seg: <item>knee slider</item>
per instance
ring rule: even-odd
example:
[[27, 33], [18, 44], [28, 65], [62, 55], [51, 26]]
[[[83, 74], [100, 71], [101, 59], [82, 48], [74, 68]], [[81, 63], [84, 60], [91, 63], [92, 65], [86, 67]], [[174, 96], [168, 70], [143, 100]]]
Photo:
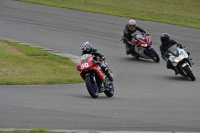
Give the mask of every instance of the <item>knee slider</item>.
[[105, 68], [105, 72], [108, 72], [108, 68]]

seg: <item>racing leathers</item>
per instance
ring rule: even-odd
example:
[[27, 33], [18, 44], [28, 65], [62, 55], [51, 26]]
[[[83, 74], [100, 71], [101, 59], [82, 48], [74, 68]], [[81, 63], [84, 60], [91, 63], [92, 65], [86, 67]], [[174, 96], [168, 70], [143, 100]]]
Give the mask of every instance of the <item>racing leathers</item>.
[[178, 73], [174, 68], [170, 61], [168, 59], [168, 55], [166, 53], [167, 50], [172, 46], [176, 44], [181, 48], [183, 48], [183, 46], [174, 40], [173, 39], [169, 39], [169, 40], [168, 44], [161, 44], [160, 46], [160, 50], [162, 58], [166, 61], [166, 67], [169, 69], [171, 69], [175, 71], [175, 75], [179, 74]]
[[130, 30], [128, 27], [128, 24], [126, 24], [123, 34], [124, 39], [123, 42], [125, 45], [127, 55], [128, 54], [130, 54], [130, 50], [132, 49], [130, 49], [132, 44], [131, 39], [132, 41], [132, 34], [136, 32], [136, 31], [140, 31], [142, 34], [146, 33], [146, 31], [138, 26], [136, 26], [134, 30]]

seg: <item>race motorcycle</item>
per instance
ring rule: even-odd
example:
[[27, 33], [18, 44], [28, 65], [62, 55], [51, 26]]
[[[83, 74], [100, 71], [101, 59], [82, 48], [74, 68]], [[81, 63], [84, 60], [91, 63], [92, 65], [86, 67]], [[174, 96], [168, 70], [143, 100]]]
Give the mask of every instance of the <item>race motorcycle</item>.
[[166, 51], [167, 56], [168, 54], [168, 59], [166, 60], [169, 60], [177, 72], [181, 75], [185, 77], [189, 77], [193, 82], [195, 79], [195, 77], [192, 71], [193, 71], [192, 67], [193, 63], [190, 61], [192, 60], [189, 56], [187, 52], [185, 51], [186, 47], [179, 48], [178, 44], [176, 44], [172, 46]]
[[[92, 98], [96, 98], [100, 95], [98, 94], [104, 92], [107, 97], [112, 97], [114, 94], [114, 88], [113, 84], [110, 86], [106, 86], [102, 81], [106, 78], [108, 77], [106, 75], [99, 65], [99, 63], [100, 59], [99, 59], [93, 55], [89, 54], [85, 54], [81, 56], [77, 66], [77, 70], [80, 71], [80, 75], [85, 82], [86, 83], [86, 87], [89, 93]], [[100, 62], [107, 66], [107, 62], [106, 64], [104, 61]], [[112, 76], [113, 78], [113, 76], [110, 69], [109, 70], [109, 74], [110, 72]]]
[[132, 38], [131, 42], [126, 39], [122, 33], [122, 37], [121, 41], [124, 40], [128, 42], [130, 45], [131, 43], [131, 52], [130, 54], [135, 58], [139, 58], [139, 57], [147, 59], [152, 59], [153, 61], [158, 63], [160, 60], [160, 59], [157, 53], [152, 46], [152, 43], [151, 38], [149, 34], [141, 34], [143, 35], [134, 33], [132, 34]]

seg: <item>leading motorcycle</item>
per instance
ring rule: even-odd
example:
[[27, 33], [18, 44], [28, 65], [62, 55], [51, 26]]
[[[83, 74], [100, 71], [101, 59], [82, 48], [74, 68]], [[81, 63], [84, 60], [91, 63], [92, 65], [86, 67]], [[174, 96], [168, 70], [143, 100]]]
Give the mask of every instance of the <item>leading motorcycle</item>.
[[[93, 55], [89, 54], [85, 54], [81, 56], [77, 66], [77, 70], [80, 71], [80, 75], [85, 82], [86, 86], [87, 89], [89, 93], [92, 98], [96, 98], [100, 95], [98, 94], [104, 92], [107, 97], [112, 97], [114, 94], [114, 88], [113, 84], [110, 86], [105, 86], [103, 82], [107, 77], [106, 75], [99, 65], [99, 59]], [[110, 70], [109, 68], [109, 74], [110, 72], [112, 77], [113, 75]], [[103, 62], [105, 66], [108, 63]]]
[[189, 77], [193, 82], [196, 79], [193, 73], [193, 70], [192, 66], [194, 64], [190, 61], [192, 60], [189, 56], [189, 54], [185, 51], [186, 47], [179, 48], [178, 44], [176, 44], [172, 46], [166, 51], [167, 56], [168, 54], [168, 59], [166, 60], [169, 60], [173, 66], [176, 71], [181, 75], [185, 77]]
[[150, 34], [138, 34], [134, 33], [132, 34], [132, 38], [131, 42], [127, 39], [125, 38], [123, 34], [122, 34], [121, 38], [122, 37], [121, 41], [125, 41], [128, 42], [131, 46], [131, 50], [130, 54], [135, 58], [139, 58], [139, 57], [147, 59], [152, 59], [153, 61], [158, 63], [160, 60], [160, 59], [157, 53], [154, 49], [152, 45], [152, 43], [151, 39]]

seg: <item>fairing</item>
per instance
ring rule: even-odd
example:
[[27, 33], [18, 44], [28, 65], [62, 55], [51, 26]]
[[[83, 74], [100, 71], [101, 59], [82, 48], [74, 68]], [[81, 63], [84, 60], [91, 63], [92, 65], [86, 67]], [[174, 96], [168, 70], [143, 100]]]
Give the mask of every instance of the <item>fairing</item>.
[[93, 71], [98, 75], [101, 80], [104, 80], [106, 76], [105, 75], [103, 71], [100, 66], [95, 64], [93, 58], [94, 56], [90, 54], [86, 54], [82, 55], [78, 64], [78, 67], [77, 68], [80, 72], [81, 77], [84, 79], [84, 76], [85, 78], [86, 74], [91, 74], [92, 72], [90, 71]]

